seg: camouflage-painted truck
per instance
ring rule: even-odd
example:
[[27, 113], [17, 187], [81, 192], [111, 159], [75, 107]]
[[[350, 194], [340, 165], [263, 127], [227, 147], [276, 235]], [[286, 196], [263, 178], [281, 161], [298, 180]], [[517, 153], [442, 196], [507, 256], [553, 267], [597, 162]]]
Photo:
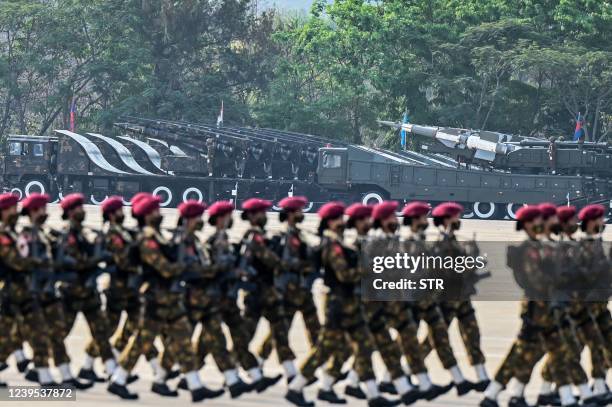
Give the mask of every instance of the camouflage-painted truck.
[[[492, 144], [470, 142], [470, 148], [458, 148], [459, 144], [440, 143], [437, 139], [428, 148], [398, 152], [344, 143], [304, 134], [260, 128], [228, 127], [127, 117], [116, 124], [117, 133], [112, 135], [57, 130], [52, 137], [10, 136], [3, 143], [0, 158], [0, 187], [22, 196], [41, 191], [49, 193], [56, 199], [71, 192], [83, 192], [94, 205], [110, 195], [122, 195], [126, 201], [138, 191], [149, 191], [161, 196], [163, 206], [175, 206], [187, 199], [197, 199], [209, 202], [220, 199], [230, 199], [238, 203], [252, 196], [259, 196], [276, 202], [288, 195], [306, 195], [312, 203], [307, 210], [313, 211], [323, 203], [332, 200], [375, 202], [388, 198], [401, 201], [422, 200], [432, 203], [451, 200], [463, 203], [468, 209], [466, 216], [485, 219], [512, 218], [521, 204], [547, 201], [581, 205], [591, 202], [602, 202], [608, 205], [612, 195], [612, 182], [606, 174], [583, 171], [562, 175], [551, 172], [548, 165], [541, 165], [539, 171], [513, 171], [495, 167], [500, 158], [508, 160], [509, 155], [501, 151], [505, 148], [526, 157], [541, 154], [550, 147], [540, 145], [524, 146], [497, 141]], [[473, 146], [483, 146], [495, 152], [493, 156], [479, 153]], [[591, 151], [603, 151], [603, 145]], [[452, 154], [459, 151], [462, 158]], [[609, 166], [612, 160], [602, 161]]]

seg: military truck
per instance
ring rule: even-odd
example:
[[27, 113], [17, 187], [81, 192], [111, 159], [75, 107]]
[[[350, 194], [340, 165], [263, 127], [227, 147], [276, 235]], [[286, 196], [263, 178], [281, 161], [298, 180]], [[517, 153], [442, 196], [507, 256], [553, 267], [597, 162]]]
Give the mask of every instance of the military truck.
[[[57, 130], [52, 137], [10, 136], [3, 143], [0, 158], [0, 186], [23, 197], [35, 192], [48, 192], [56, 200], [71, 192], [83, 192], [94, 205], [102, 202], [107, 195], [122, 195], [126, 201], [138, 191], [149, 191], [162, 197], [162, 206], [175, 206], [188, 198], [210, 202], [219, 199], [231, 199], [238, 205], [250, 196], [259, 196], [276, 202], [288, 195], [306, 195], [311, 202], [307, 210], [314, 211], [323, 203], [333, 200], [373, 203], [388, 199], [403, 201], [422, 200], [434, 204], [449, 200], [463, 203], [467, 209], [465, 216], [486, 219], [515, 217], [516, 210], [523, 204], [547, 201], [582, 205], [592, 202], [604, 202], [608, 207], [612, 194], [612, 182], [602, 175], [578, 173], [565, 175], [552, 173], [547, 163], [535, 174], [496, 168], [498, 162], [517, 152], [548, 150], [546, 146], [522, 146], [503, 140], [500, 145], [470, 142], [469, 147], [460, 149], [462, 159], [452, 154], [458, 150], [457, 145], [439, 144], [436, 139], [429, 148], [398, 152], [340, 142], [311, 135], [268, 129], [209, 125], [125, 117], [116, 123], [117, 132], [111, 135]], [[496, 151], [494, 155], [478, 154], [474, 146]], [[599, 149], [588, 150], [601, 154]]]

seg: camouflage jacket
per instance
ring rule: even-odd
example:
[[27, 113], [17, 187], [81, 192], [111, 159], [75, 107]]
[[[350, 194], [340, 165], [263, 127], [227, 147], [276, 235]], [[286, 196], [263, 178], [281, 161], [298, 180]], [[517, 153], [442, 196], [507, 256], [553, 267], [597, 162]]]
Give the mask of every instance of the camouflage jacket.
[[342, 239], [335, 233], [329, 230], [324, 230], [321, 243], [321, 259], [322, 265], [325, 271], [324, 278], [325, 283], [330, 289], [330, 295], [338, 295], [348, 297], [354, 296], [356, 286], [360, 283], [363, 271], [359, 265], [358, 254], [355, 248], [351, 248], [343, 244]]
[[169, 290], [173, 279], [179, 276], [184, 270], [184, 265], [178, 263], [172, 257], [172, 243], [162, 236], [160, 232], [149, 226], [145, 226], [142, 231], [139, 237], [139, 246], [140, 256], [145, 272], [145, 277], [150, 284], [152, 283], [158, 288], [164, 290]]
[[139, 255], [137, 242], [132, 233], [120, 225], [111, 224], [104, 237], [104, 247], [112, 255], [112, 263], [116, 269], [112, 279], [114, 288], [122, 289], [127, 287], [129, 275], [137, 275], [140, 271], [139, 264]]
[[281, 275], [284, 273], [291, 273], [295, 278], [288, 280], [288, 290], [296, 289], [302, 280], [312, 275], [315, 271], [315, 261], [313, 261], [313, 255], [312, 251], [305, 242], [300, 229], [289, 227], [287, 229], [274, 236], [271, 241], [271, 247], [280, 259], [280, 263], [276, 274]]
[[275, 270], [281, 266], [281, 261], [278, 256], [269, 246], [263, 230], [259, 227], [251, 226], [244, 236], [241, 242], [239, 265], [242, 268], [248, 268], [252, 267], [256, 273], [256, 281], [268, 285], [273, 284]]
[[68, 224], [55, 241], [55, 264], [56, 270], [65, 277], [61, 277], [63, 290], [77, 296], [88, 296], [95, 287], [95, 281], [92, 280], [98, 264], [102, 260], [96, 254], [96, 245], [102, 246], [102, 241], [91, 242], [86, 236], [90, 234], [88, 230], [73, 224]]
[[17, 248], [18, 236], [16, 231], [4, 225], [0, 224], [0, 290], [18, 301], [27, 297], [29, 280], [30, 276], [29, 272], [32, 265], [32, 259], [22, 256]]

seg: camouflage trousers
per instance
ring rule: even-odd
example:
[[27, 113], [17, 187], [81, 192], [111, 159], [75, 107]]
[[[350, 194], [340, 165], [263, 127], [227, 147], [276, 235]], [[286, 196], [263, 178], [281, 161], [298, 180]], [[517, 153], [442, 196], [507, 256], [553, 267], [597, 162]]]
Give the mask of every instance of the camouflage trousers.
[[[480, 338], [480, 331], [473, 307], [470, 300], [465, 301], [441, 302], [439, 306], [445, 321], [447, 328], [456, 318], [459, 328], [461, 337], [467, 352], [468, 358], [471, 365], [485, 364], [485, 356], [481, 349]], [[422, 343], [424, 358], [430, 353], [433, 347], [433, 339], [430, 334], [429, 342]]]
[[[133, 369], [141, 355], [151, 355], [155, 346], [154, 342], [156, 337], [160, 337], [164, 346], [164, 355], [169, 354], [180, 366], [183, 373], [193, 371], [199, 368], [196, 354], [191, 341], [193, 327], [184, 311], [175, 305], [147, 303], [146, 317], [140, 318], [138, 328], [129, 339], [119, 358], [119, 363], [125, 370], [129, 371]], [[168, 371], [170, 366], [164, 362], [165, 357], [162, 357], [162, 366]]]
[[559, 387], [570, 383], [570, 378], [565, 369], [565, 355], [568, 351], [567, 346], [547, 304], [543, 302], [528, 301], [524, 300], [522, 304], [522, 326], [518, 336], [495, 376], [495, 381], [505, 386], [513, 376], [520, 382], [525, 384], [529, 382], [534, 367], [544, 354], [549, 353], [552, 381]]
[[233, 356], [228, 349], [226, 339], [222, 327], [222, 318], [220, 312], [215, 300], [211, 299], [205, 292], [197, 288], [191, 288], [188, 296], [187, 305], [189, 318], [194, 327], [198, 322], [202, 324], [202, 332], [198, 340], [194, 344], [194, 351], [197, 355], [197, 360], [201, 363], [200, 368], [203, 367], [204, 359], [208, 353], [211, 353], [219, 370], [223, 372], [237, 367]]
[[426, 373], [427, 369], [424, 363], [424, 357], [423, 350], [418, 341], [418, 325], [415, 318], [413, 310], [408, 302], [395, 301], [386, 303], [388, 326], [395, 329], [398, 333], [398, 342], [401, 347], [401, 351], [406, 357], [411, 370], [413, 374]]
[[354, 367], [361, 381], [374, 380], [374, 374], [371, 362], [371, 355], [375, 347], [375, 342], [367, 326], [360, 299], [339, 297], [332, 294], [327, 297], [325, 306], [326, 316], [326, 321], [321, 330], [315, 346], [301, 367], [301, 374], [308, 380], [312, 379], [317, 368], [332, 360], [336, 355], [341, 354], [341, 348], [346, 347], [346, 337], [350, 343], [352, 352], [355, 356]]
[[101, 308], [101, 304], [99, 296], [95, 292], [91, 292], [90, 295], [83, 297], [79, 296], [67, 295], [63, 298], [63, 310], [65, 317], [65, 323], [57, 329], [63, 330], [62, 337], [64, 339], [68, 336], [75, 322], [78, 312], [82, 313], [89, 327], [95, 345], [88, 346], [90, 348], [95, 346], [99, 349], [99, 353], [103, 360], [113, 359], [114, 357], [109, 340], [111, 333], [111, 328], [107, 317]]
[[[310, 347], [315, 345], [321, 326], [312, 294], [311, 290], [297, 288], [287, 292], [283, 299], [283, 304], [288, 323], [290, 327], [297, 312], [301, 312], [306, 329], [306, 336]], [[259, 356], [265, 360], [270, 356], [273, 348], [273, 335], [271, 331], [264, 341], [259, 352]]]
[[423, 321], [428, 325], [428, 338], [420, 346], [423, 361], [434, 348], [444, 368], [447, 369], [457, 365], [457, 361], [454, 355], [454, 352], [451, 346], [448, 331], [448, 326], [442, 312], [436, 303], [429, 301], [420, 301], [412, 304], [413, 312], [416, 323]]
[[0, 337], [0, 355], [3, 361], [15, 350], [20, 348], [24, 340], [30, 344], [33, 352], [33, 356], [32, 361], [36, 367], [45, 367], [49, 366], [49, 357], [50, 343], [48, 329], [42, 311], [31, 298], [20, 298], [18, 299], [9, 299], [3, 308], [0, 323], [3, 333]]
[[255, 292], [250, 292], [245, 295], [244, 302], [245, 308], [244, 319], [251, 338], [253, 338], [259, 319], [263, 317], [268, 320], [273, 337], [275, 347], [280, 361], [294, 360], [295, 356], [289, 345], [288, 334], [289, 330], [289, 326], [286, 313], [280, 296], [274, 287], [268, 287], [260, 286], [260, 289]]
[[[397, 342], [392, 339], [389, 329], [391, 326], [390, 322], [393, 318], [393, 314], [394, 310], [388, 308], [390, 303], [368, 301], [363, 304], [365, 318], [374, 343], [375, 349], [379, 351], [384, 363], [392, 378], [394, 379], [405, 376], [400, 362], [402, 354], [402, 350]], [[342, 367], [351, 355], [352, 346], [348, 335], [345, 339], [345, 344], [339, 352], [333, 355], [331, 365], [326, 372], [331, 376], [336, 378], [340, 377]], [[416, 343], [418, 346], [418, 339]]]
[[612, 317], [608, 308], [608, 302], [597, 302], [590, 305], [589, 310], [596, 323], [603, 340], [602, 346], [598, 348], [599, 352], [596, 351], [594, 356], [593, 353], [593, 348], [590, 347], [593, 363], [593, 369], [596, 369], [596, 361], [600, 370], [593, 373], [593, 377], [602, 377], [605, 375], [604, 371], [612, 367]]
[[[592, 361], [592, 377], [597, 378], [605, 378], [608, 362], [604, 348], [605, 346], [603, 338], [599, 328], [592, 317], [587, 307], [579, 303], [573, 303], [567, 311], [562, 331], [563, 337], [567, 344], [569, 352], [566, 356], [567, 370], [570, 375], [572, 382], [577, 385], [584, 383], [588, 380], [585, 372], [580, 364], [581, 354], [584, 348], [585, 344], [589, 347]], [[548, 358], [542, 371], [542, 378], [549, 382], [553, 382], [551, 373], [550, 358]]]
[[245, 322], [235, 301], [226, 297], [220, 301], [221, 317], [229, 330], [232, 341], [232, 352], [235, 358], [243, 369], [247, 371], [258, 366], [257, 358], [249, 350], [249, 345], [251, 336], [245, 325]]

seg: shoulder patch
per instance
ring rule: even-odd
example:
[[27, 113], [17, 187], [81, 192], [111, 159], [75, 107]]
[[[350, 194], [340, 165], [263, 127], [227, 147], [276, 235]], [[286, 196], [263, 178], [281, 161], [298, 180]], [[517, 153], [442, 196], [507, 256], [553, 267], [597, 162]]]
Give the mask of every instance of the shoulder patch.
[[7, 236], [3, 234], [1, 235], [0, 236], [0, 245], [7, 246], [12, 244], [12, 240]]
[[257, 233], [256, 232], [253, 236], [253, 241], [254, 241], [259, 244], [265, 244], [265, 240], [263, 236], [261, 234]]
[[120, 248], [124, 246], [124, 240], [118, 235], [114, 235], [113, 237], [112, 235], [111, 241], [113, 245]]
[[340, 244], [336, 243], [333, 246], [333, 251], [335, 255], [339, 255], [338, 256], [343, 254], [343, 250]]
[[298, 237], [294, 236], [290, 239], [290, 244], [295, 248], [299, 247], [301, 243], [300, 239]]
[[159, 244], [153, 239], [148, 239], [145, 244], [148, 249], [154, 250], [159, 249]]
[[68, 238], [67, 239], [67, 244], [69, 245], [73, 245], [77, 244], [77, 240], [75, 236], [73, 234], [69, 234]]

